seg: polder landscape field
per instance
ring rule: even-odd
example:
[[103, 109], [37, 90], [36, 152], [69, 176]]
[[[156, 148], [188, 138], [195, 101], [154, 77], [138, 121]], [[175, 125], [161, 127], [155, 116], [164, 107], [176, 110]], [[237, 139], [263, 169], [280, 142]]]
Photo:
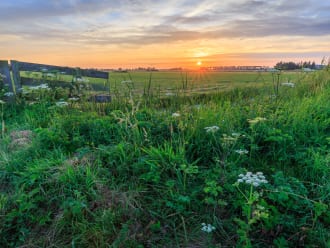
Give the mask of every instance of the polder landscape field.
[[308, 72], [194, 72], [110, 72], [111, 103], [87, 102], [89, 90], [82, 90], [70, 98], [64, 89], [51, 87], [52, 82], [45, 79], [43, 87], [24, 87], [12, 102], [7, 101], [5, 89], [1, 91], [0, 196], [0, 247], [204, 247], [330, 247], [330, 69], [327, 65], [323, 70]]

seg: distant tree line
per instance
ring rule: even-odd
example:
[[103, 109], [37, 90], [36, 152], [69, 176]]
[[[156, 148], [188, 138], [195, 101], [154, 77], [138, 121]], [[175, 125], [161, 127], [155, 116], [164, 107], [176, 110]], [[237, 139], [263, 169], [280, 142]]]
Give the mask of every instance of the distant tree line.
[[309, 61], [302, 61], [298, 63], [292, 62], [284, 62], [280, 61], [275, 65], [275, 69], [284, 70], [292, 70], [304, 68], [316, 69], [316, 65], [314, 61], [313, 62]]

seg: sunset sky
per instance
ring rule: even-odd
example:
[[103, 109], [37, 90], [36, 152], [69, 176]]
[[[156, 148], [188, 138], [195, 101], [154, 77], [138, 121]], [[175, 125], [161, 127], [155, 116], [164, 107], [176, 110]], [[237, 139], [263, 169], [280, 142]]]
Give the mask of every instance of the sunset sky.
[[192, 68], [200, 60], [203, 66], [230, 65], [265, 65], [272, 66], [280, 60], [287, 61], [315, 60], [319, 64], [323, 57], [330, 58], [330, 0], [218, 0], [121, 0], [116, 1], [94, 0], [14, 0], [16, 1], [0, 1], [0, 59], [14, 59], [23, 61], [59, 65], [106, 68], [131, 68], [140, 66], [161, 68], [178, 67]]

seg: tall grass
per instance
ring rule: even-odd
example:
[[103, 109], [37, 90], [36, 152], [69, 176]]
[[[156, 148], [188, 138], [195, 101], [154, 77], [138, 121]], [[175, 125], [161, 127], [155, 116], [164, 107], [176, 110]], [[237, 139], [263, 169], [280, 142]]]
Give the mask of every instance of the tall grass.
[[[12, 107], [13, 111], [4, 110], [4, 119], [8, 126], [0, 145], [0, 246], [5, 247], [31, 247], [35, 246], [74, 247], [310, 247], [328, 247], [330, 238], [329, 192], [330, 188], [329, 158], [330, 138], [330, 77], [328, 69], [304, 76], [292, 88], [278, 83], [275, 89], [271, 83], [263, 87], [234, 89], [230, 91], [194, 96], [178, 92], [175, 96], [159, 97], [152, 89], [152, 77], [150, 73], [143, 95], [135, 95], [131, 85], [110, 103], [76, 102], [58, 108], [50, 99], [30, 105], [26, 102]], [[239, 174], [262, 172], [268, 182], [258, 186], [242, 182]], [[20, 143], [22, 130], [31, 130], [33, 134]], [[182, 87], [188, 88], [188, 79], [183, 76]], [[210, 224], [215, 229], [205, 230], [206, 224]]]

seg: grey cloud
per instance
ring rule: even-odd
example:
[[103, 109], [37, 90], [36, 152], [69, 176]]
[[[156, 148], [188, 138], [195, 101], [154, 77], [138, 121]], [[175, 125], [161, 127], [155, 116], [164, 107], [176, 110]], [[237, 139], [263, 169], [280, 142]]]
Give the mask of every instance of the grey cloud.
[[[144, 2], [140, 0], [110, 1], [73, 0], [67, 1], [57, 1], [31, 1], [35, 4], [27, 4], [22, 7], [7, 7], [7, 11], [4, 11], [4, 15], [0, 15], [0, 33], [20, 35], [24, 38], [41, 40], [56, 39], [68, 42], [79, 42], [83, 43], [141, 45], [157, 43], [168, 43], [178, 41], [205, 39], [234, 38], [262, 37], [267, 36], [322, 36], [330, 34], [330, 12], [324, 11], [330, 8], [330, 3], [322, 3], [322, 8], [310, 0], [293, 0], [289, 1], [275, 0], [261, 0], [233, 2], [224, 5], [220, 4], [213, 9], [193, 16], [185, 16], [185, 8], [193, 9], [190, 1], [185, 1], [180, 4], [183, 9], [171, 15], [157, 16], [158, 12], [153, 13], [159, 6], [160, 1], [151, 1]], [[110, 12], [114, 9], [118, 10], [129, 18], [140, 17], [149, 13], [158, 18], [156, 23], [148, 24], [142, 28], [138, 22], [127, 29], [111, 22], [105, 23], [91, 20], [87, 26], [81, 24], [78, 30], [70, 30], [68, 26], [59, 24], [51, 18], [62, 16], [69, 16], [74, 19], [78, 15], [87, 15]], [[26, 18], [45, 18], [45, 26], [35, 21], [26, 25], [22, 25], [18, 22]], [[2, 20], [9, 18], [13, 24], [8, 27]], [[197, 1], [207, 4], [212, 1]], [[0, 8], [5, 6], [0, 2]], [[119, 16], [119, 20], [126, 21]], [[18, 20], [14, 17], [14, 12]], [[112, 26], [116, 28], [112, 31]]]

